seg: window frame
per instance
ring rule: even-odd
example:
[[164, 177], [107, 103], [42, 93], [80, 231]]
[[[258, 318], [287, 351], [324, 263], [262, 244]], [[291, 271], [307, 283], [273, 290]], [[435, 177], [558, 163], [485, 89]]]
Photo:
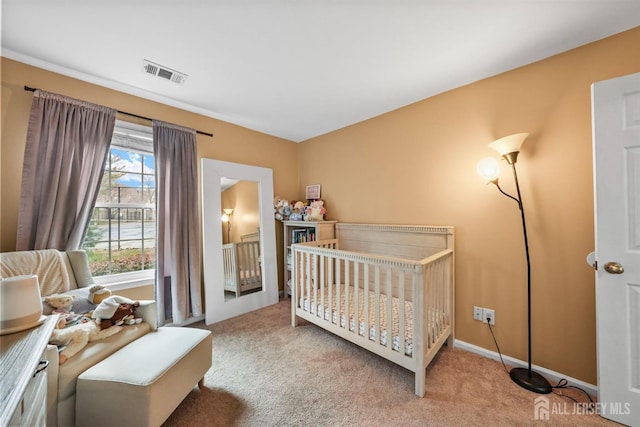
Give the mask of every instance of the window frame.
[[[116, 120], [114, 131], [114, 135], [118, 134], [138, 140], [137, 144], [134, 142], [131, 147], [124, 144], [114, 143], [113, 137], [109, 148], [109, 156], [114, 148], [136, 153], [143, 156], [148, 155], [154, 156], [153, 149], [153, 132], [151, 126], [140, 125], [122, 121]], [[115, 273], [99, 276], [93, 276], [94, 282], [114, 290], [125, 289], [151, 285], [155, 284], [155, 268], [120, 273]], [[99, 208], [110, 209], [114, 208], [127, 209], [153, 209], [154, 215], [158, 212], [156, 203], [102, 203], [96, 202], [94, 209]], [[144, 172], [134, 172], [126, 171], [126, 173], [132, 173], [144, 177]], [[154, 236], [153, 238], [157, 246], [157, 230], [154, 230]], [[143, 234], [140, 240], [144, 243], [145, 239]], [[118, 241], [109, 239], [109, 244]], [[147, 140], [141, 144], [140, 139]]]

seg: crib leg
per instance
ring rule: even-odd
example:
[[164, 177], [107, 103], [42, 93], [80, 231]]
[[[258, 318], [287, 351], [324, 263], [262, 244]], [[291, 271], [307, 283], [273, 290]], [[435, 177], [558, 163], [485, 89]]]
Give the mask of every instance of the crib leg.
[[424, 397], [425, 393], [426, 372], [426, 368], [421, 368], [423, 369], [417, 369], [415, 375], [415, 394], [420, 397]]
[[453, 332], [452, 335], [451, 333], [447, 339], [446, 343], [447, 347], [452, 348], [454, 348], [454, 339]]
[[296, 308], [292, 298], [291, 305], [291, 323], [294, 328], [298, 326], [299, 322], [299, 320], [295, 313], [295, 310]]

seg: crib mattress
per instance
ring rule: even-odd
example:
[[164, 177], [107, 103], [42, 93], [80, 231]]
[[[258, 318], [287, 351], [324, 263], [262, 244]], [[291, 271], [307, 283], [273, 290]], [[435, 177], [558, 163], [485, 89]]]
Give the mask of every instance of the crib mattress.
[[[359, 336], [364, 336], [368, 329], [369, 339], [375, 342], [377, 337], [375, 319], [375, 293], [371, 290], [368, 295], [369, 325], [365, 324], [363, 291], [360, 291], [358, 305], [357, 320], [354, 308], [354, 294], [352, 286], [349, 290], [349, 331], [355, 332], [357, 323]], [[332, 305], [330, 309], [328, 299], [329, 291], [326, 287], [324, 293], [325, 297], [324, 306], [320, 301], [314, 303], [304, 296], [300, 298], [300, 307], [311, 314], [319, 316], [335, 324], [339, 321], [341, 327], [346, 328], [347, 322], [344, 300], [344, 287], [342, 287], [340, 313], [336, 308], [335, 296], [336, 292], [335, 288], [331, 289], [332, 297]], [[398, 307], [400, 303], [398, 298], [392, 296], [392, 304], [391, 347], [394, 351], [400, 351], [400, 333]], [[411, 301], [405, 301], [405, 337], [404, 354], [411, 357], [413, 351], [412, 338], [413, 310]], [[387, 308], [386, 295], [380, 294], [380, 344], [386, 346], [389, 335], [387, 331]], [[318, 300], [322, 291], [318, 290]]]

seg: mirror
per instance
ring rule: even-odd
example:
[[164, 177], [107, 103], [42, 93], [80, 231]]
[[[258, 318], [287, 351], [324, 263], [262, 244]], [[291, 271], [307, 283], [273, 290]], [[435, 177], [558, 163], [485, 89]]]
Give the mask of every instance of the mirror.
[[[278, 303], [278, 292], [275, 235], [275, 221], [273, 217], [273, 174], [271, 169], [209, 159], [202, 159], [202, 200], [203, 260], [206, 310], [205, 323], [210, 324], [273, 304]], [[225, 291], [225, 281], [230, 288], [227, 274], [234, 269], [244, 268], [246, 272], [251, 268], [253, 272], [244, 274], [255, 281], [248, 288], [241, 284], [240, 293], [236, 287], [233, 293]], [[237, 248], [244, 246], [258, 249], [258, 253], [245, 251], [244, 258], [250, 260], [242, 264], [230, 264], [230, 260], [225, 261], [225, 245], [233, 245]], [[222, 222], [223, 209], [234, 209], [228, 213], [228, 222]], [[256, 274], [260, 277], [259, 286], [255, 282]], [[248, 245], [241, 245], [243, 238], [247, 241]]]
[[226, 301], [262, 290], [262, 276], [259, 228], [260, 229], [258, 186], [258, 182], [221, 177], [222, 232], [224, 284], [223, 293]]

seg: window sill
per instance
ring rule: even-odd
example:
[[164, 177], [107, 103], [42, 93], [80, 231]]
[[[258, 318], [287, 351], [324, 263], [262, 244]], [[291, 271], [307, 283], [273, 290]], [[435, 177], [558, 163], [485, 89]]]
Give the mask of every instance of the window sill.
[[155, 270], [147, 270], [143, 272], [136, 272], [94, 277], [95, 283], [104, 286], [112, 291], [135, 288], [154, 285], [155, 279]]

